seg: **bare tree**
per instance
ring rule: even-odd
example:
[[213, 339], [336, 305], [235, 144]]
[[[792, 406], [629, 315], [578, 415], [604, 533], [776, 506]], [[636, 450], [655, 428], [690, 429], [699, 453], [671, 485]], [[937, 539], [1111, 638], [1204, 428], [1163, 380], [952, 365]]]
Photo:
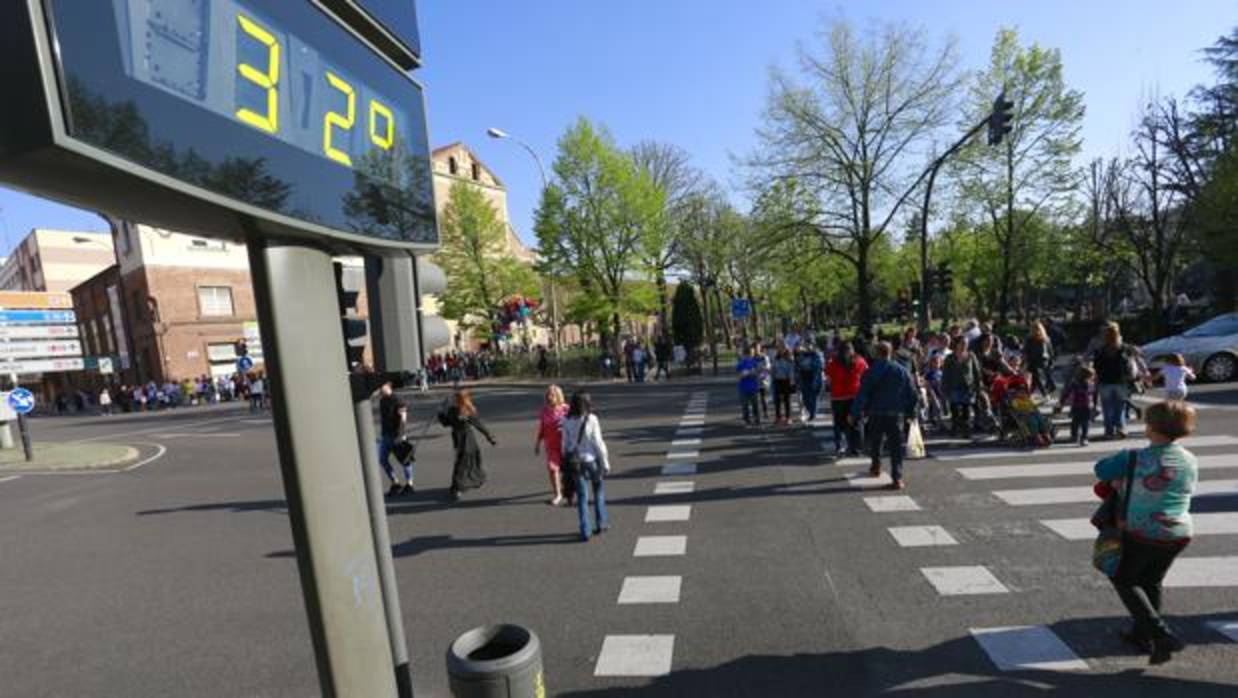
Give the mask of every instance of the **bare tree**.
[[812, 192], [793, 227], [812, 226], [829, 252], [846, 260], [855, 269], [860, 325], [870, 327], [873, 317], [871, 256], [874, 244], [887, 232], [922, 180], [918, 166], [925, 161], [922, 146], [946, 122], [952, 97], [958, 86], [955, 41], [947, 40], [940, 47], [929, 48], [921, 31], [894, 24], [879, 26], [861, 38], [845, 21], [826, 25], [812, 47], [800, 46], [797, 54], [802, 83], [777, 69], [772, 70], [763, 126], [758, 128], [759, 152], [746, 161], [761, 187], [780, 180], [795, 179]]
[[704, 181], [702, 174], [691, 165], [688, 153], [676, 145], [644, 140], [631, 149], [631, 157], [636, 166], [647, 174], [653, 183], [665, 195], [665, 210], [656, 225], [647, 226], [639, 244], [639, 256], [646, 271], [653, 276], [657, 288], [660, 319], [659, 330], [665, 340], [669, 340], [670, 326], [669, 321], [670, 303], [667, 281], [668, 274], [675, 267], [685, 221], [689, 214], [692, 195], [700, 190]]

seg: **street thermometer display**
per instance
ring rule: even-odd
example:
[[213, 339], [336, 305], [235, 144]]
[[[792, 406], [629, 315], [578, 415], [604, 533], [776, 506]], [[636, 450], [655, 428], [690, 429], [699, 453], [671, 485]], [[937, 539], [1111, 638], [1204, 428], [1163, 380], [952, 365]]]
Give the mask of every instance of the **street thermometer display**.
[[[28, 5], [34, 48], [47, 51], [43, 79], [55, 145], [96, 159], [119, 158], [126, 173], [201, 189], [240, 211], [297, 232], [314, 231], [340, 238], [414, 248], [437, 243], [423, 94], [420, 84], [313, 0], [93, 0], [16, 0], [15, 5]], [[48, 35], [37, 36], [41, 24]]]

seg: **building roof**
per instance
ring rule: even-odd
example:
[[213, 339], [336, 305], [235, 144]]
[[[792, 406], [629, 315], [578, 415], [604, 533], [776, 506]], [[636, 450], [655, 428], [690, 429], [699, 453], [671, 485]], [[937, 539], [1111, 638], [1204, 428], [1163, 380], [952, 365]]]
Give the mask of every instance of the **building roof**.
[[[444, 162], [455, 153], [466, 153], [470, 161], [477, 164], [489, 177], [497, 188], [506, 189], [505, 184], [489, 166], [485, 164], [468, 145], [461, 141], [458, 141], [436, 148], [431, 152], [431, 160], [437, 162]], [[454, 176], [436, 170], [435, 175], [448, 176]], [[472, 181], [470, 177], [462, 175], [453, 175], [458, 177]]]

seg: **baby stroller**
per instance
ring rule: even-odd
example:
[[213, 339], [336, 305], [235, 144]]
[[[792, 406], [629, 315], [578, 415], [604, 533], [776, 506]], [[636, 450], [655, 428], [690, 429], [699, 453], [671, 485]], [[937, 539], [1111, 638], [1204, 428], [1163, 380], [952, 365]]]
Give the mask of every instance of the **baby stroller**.
[[1001, 432], [998, 436], [1012, 446], [1030, 448], [1042, 448], [1050, 446], [1055, 440], [1056, 428], [1051, 418], [1041, 413], [1026, 386], [1012, 386], [1003, 393], [1000, 410]]

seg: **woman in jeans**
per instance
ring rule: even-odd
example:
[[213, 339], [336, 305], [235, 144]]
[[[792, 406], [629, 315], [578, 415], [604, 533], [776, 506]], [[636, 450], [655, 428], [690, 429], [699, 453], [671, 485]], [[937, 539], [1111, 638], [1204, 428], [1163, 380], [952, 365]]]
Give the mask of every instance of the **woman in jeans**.
[[[610, 529], [605, 501], [604, 482], [605, 476], [610, 470], [607, 447], [604, 441], [599, 419], [592, 412], [591, 398], [587, 393], [579, 392], [571, 397], [569, 412], [562, 422], [562, 446], [564, 454], [573, 453], [578, 464], [576, 473], [577, 497], [576, 495], [581, 540], [588, 542], [591, 534], [596, 535]], [[590, 486], [593, 494], [594, 525], [590, 528], [589, 521]]]
[[1097, 375], [1097, 393], [1102, 408], [1104, 428], [1105, 438], [1126, 438], [1125, 423], [1125, 408], [1129, 393], [1129, 384], [1135, 378], [1132, 358], [1129, 349], [1123, 343], [1118, 323], [1111, 323], [1105, 326], [1102, 335], [1104, 340], [1093, 356], [1093, 366]]
[[847, 455], [854, 456], [859, 455], [861, 447], [860, 433], [851, 415], [852, 403], [858, 391], [863, 376], [869, 366], [863, 357], [857, 356], [851, 343], [844, 341], [838, 345], [837, 352], [829, 359], [826, 369], [830, 387], [835, 453], [843, 452], [843, 439], [845, 435]]
[[1154, 404], [1146, 410], [1146, 428], [1150, 446], [1136, 451], [1125, 450], [1098, 462], [1095, 467], [1095, 476], [1124, 498], [1127, 488], [1126, 477], [1133, 457], [1135, 466], [1128, 502], [1118, 501], [1119, 511], [1125, 508], [1121, 562], [1111, 580], [1122, 602], [1134, 619], [1134, 626], [1121, 634], [1124, 640], [1150, 654], [1150, 664], [1163, 664], [1184, 647], [1161, 617], [1163, 580], [1179, 553], [1187, 547], [1193, 534], [1190, 506], [1197, 479], [1198, 464], [1194, 455], [1176, 442], [1194, 430], [1196, 415], [1194, 408], [1179, 400]]

